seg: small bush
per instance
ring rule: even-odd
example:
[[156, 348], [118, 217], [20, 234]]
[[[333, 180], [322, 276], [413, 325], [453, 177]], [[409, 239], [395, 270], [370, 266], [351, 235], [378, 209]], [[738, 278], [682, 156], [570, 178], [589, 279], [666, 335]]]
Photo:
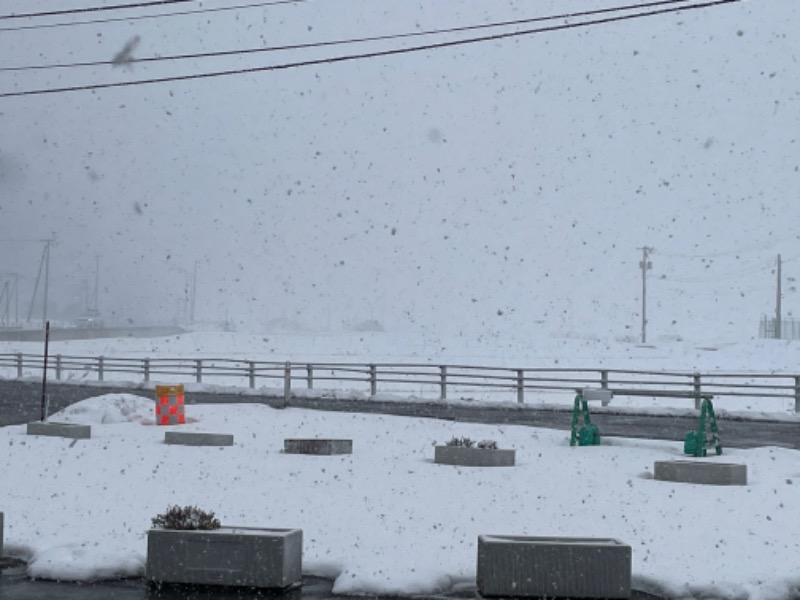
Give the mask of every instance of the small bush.
[[180, 530], [212, 530], [221, 528], [221, 524], [213, 512], [205, 511], [193, 506], [187, 506], [183, 507], [175, 506], [170, 506], [166, 512], [158, 515], [152, 519], [152, 527], [157, 528]]
[[496, 450], [498, 449], [497, 443], [492, 440], [483, 440], [477, 443], [477, 448]]

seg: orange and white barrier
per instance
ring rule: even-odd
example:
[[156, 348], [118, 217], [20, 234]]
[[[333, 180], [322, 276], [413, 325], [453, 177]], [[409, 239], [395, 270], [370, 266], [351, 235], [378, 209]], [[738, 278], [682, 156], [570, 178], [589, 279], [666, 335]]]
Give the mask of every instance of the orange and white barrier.
[[184, 388], [182, 384], [176, 385], [156, 385], [156, 421], [157, 425], [168, 425], [185, 424]]

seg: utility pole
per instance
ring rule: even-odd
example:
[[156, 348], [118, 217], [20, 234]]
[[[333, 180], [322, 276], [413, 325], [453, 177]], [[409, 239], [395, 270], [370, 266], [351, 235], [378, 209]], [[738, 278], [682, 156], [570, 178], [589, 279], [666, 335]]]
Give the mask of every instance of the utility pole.
[[42, 273], [44, 268], [44, 287], [43, 310], [43, 327], [47, 321], [48, 296], [49, 280], [50, 247], [53, 240], [49, 239], [44, 241], [45, 245], [39, 267], [30, 306], [27, 317], [27, 321], [30, 322], [32, 315]]
[[46, 254], [45, 269], [44, 294], [43, 311], [43, 323], [49, 330], [49, 323], [47, 319], [48, 300], [49, 278], [50, 256], [50, 248], [52, 240], [45, 240], [45, 256]]
[[20, 328], [19, 315], [19, 273], [15, 272], [9, 274], [13, 276], [14, 284], [14, 328]]
[[652, 263], [648, 259], [649, 254], [653, 252], [654, 248], [645, 246], [641, 248], [642, 252], [642, 259], [639, 264], [642, 271], [642, 312], [641, 335], [641, 343], [646, 343], [646, 328], [647, 324], [646, 309], [646, 296], [647, 292], [646, 283], [646, 274], [648, 270], [652, 268]]
[[[0, 275], [10, 278], [9, 282], [13, 280], [14, 300], [14, 318], [13, 325], [16, 329], [20, 327], [19, 316], [19, 273], [15, 272], [0, 273]], [[9, 315], [9, 326], [11, 326], [11, 320]], [[8, 292], [10, 296], [10, 291]]]
[[96, 254], [95, 267], [94, 297], [93, 308], [95, 313], [99, 313], [99, 254]]
[[189, 320], [190, 324], [194, 324], [195, 318], [196, 297], [197, 285], [197, 280], [198, 262], [196, 259], [194, 262], [193, 271], [191, 291], [191, 295], [190, 314]]
[[781, 282], [782, 278], [781, 273], [782, 262], [780, 253], [777, 257], [777, 274], [776, 297], [776, 307], [775, 330], [775, 339], [781, 339], [782, 333], [781, 303]]
[[2, 315], [0, 315], [0, 326], [5, 327], [10, 327], [10, 289], [9, 282], [5, 281], [3, 285], [3, 289], [0, 293], [0, 306], [2, 303], [2, 301], [5, 297], [5, 309]]

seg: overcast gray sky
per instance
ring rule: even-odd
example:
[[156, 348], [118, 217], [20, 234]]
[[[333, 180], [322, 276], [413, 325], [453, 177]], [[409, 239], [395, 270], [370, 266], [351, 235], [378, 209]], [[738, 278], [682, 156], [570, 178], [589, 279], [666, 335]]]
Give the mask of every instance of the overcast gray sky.
[[[705, 330], [757, 333], [757, 318], [775, 308], [775, 256], [782, 253], [788, 278], [797, 275], [799, 202], [797, 39], [800, 9], [795, 1], [748, 2], [631, 21], [403, 55], [272, 72], [93, 91], [0, 98], [0, 273], [20, 272], [26, 313], [45, 238], [55, 239], [51, 257], [51, 303], [63, 313], [83, 308], [83, 281], [93, 282], [95, 255], [100, 257], [100, 309], [109, 321], [143, 323], [181, 319], [185, 283], [198, 263], [197, 320], [232, 319], [241, 326], [264, 331], [273, 319], [288, 319], [320, 331], [375, 318], [390, 330], [417, 330], [428, 335], [587, 334], [614, 336], [639, 335], [641, 245], [654, 246], [648, 300], [652, 335], [690, 335]], [[134, 58], [316, 42], [522, 19], [564, 12], [565, 2], [472, 2], [457, 0], [430, 3], [318, 1], [229, 12], [0, 32], [0, 67], [110, 60], [138, 35]], [[164, 63], [0, 72], [0, 93], [243, 68], [417, 44], [428, 37], [382, 43]], [[3, 28], [152, 13], [140, 10], [43, 19], [0, 20]], [[49, 2], [5, 1], [2, 12], [52, 10]], [[622, 2], [599, 0], [569, 3], [571, 10], [613, 6]], [[785, 306], [791, 312], [796, 296], [787, 283]]]

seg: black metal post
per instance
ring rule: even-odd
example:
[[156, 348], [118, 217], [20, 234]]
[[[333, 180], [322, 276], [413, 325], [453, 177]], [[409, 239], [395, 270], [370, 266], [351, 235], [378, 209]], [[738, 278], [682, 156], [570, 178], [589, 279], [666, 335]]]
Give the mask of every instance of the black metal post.
[[46, 417], [46, 395], [47, 373], [48, 352], [49, 346], [49, 339], [50, 325], [49, 321], [46, 321], [45, 328], [45, 343], [44, 350], [43, 373], [42, 386], [41, 409], [41, 421], [45, 421]]

